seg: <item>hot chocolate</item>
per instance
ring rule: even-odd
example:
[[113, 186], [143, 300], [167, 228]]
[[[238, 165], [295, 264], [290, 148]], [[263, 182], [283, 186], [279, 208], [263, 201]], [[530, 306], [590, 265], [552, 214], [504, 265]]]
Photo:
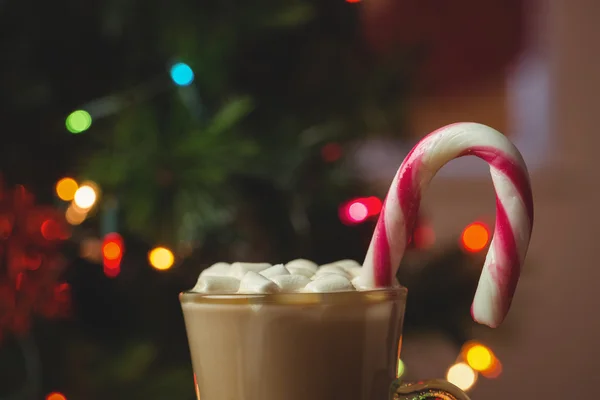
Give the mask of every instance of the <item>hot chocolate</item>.
[[199, 399], [206, 400], [383, 400], [388, 398], [389, 385], [395, 378], [406, 292], [403, 287], [380, 290], [326, 293], [224, 294], [183, 293], [181, 297]]

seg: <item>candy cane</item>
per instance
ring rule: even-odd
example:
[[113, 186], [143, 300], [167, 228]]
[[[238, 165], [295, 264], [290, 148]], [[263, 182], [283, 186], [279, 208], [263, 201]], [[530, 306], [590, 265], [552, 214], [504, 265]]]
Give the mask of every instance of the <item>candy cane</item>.
[[490, 127], [475, 123], [457, 123], [441, 128], [422, 139], [410, 152], [400, 167], [392, 183], [375, 229], [374, 234], [363, 265], [363, 269], [357, 283], [364, 288], [389, 287], [395, 282], [395, 276], [415, 223], [423, 191], [440, 168], [453, 159], [469, 155], [476, 156], [488, 162], [496, 194], [496, 220], [494, 234], [485, 261], [471, 310], [474, 321], [496, 328], [504, 319], [509, 309], [529, 243], [533, 224], [533, 203], [528, 171], [519, 150], [503, 135]]

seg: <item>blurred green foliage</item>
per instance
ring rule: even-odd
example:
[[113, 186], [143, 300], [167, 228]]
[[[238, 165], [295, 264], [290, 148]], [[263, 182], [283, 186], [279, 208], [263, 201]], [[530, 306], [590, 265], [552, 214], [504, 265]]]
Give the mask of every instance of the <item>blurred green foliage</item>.
[[[128, 0], [111, 2], [103, 14], [104, 33], [128, 48], [122, 74], [113, 78], [125, 87], [140, 86], [132, 93], [154, 93], [127, 107], [101, 125], [104, 132], [90, 132], [91, 151], [82, 162], [82, 176], [97, 181], [105, 191], [117, 195], [126, 229], [143, 237], [150, 243], [160, 242], [175, 245], [196, 243], [212, 231], [231, 229], [246, 195], [239, 187], [240, 182], [258, 180], [288, 199], [290, 204], [327, 202], [333, 204], [343, 201], [353, 183], [339, 165], [327, 165], [320, 160], [320, 148], [332, 140], [343, 145], [369, 136], [401, 132], [410, 64], [406, 56], [382, 58], [372, 54], [363, 41], [358, 8], [342, 1], [291, 0], [285, 1], [241, 1], [197, 2], [177, 1], [161, 7], [157, 1]], [[170, 64], [177, 61], [187, 62], [195, 72], [195, 81], [190, 87], [177, 87], [169, 81], [167, 72]], [[156, 66], [143, 76], [135, 72], [148, 69], [148, 65]]]

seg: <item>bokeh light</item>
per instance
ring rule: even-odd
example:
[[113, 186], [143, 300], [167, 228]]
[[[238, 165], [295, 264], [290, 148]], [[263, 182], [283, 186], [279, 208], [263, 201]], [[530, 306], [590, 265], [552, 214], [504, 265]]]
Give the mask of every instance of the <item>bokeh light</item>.
[[69, 233], [65, 231], [59, 222], [55, 220], [51, 219], [46, 219], [41, 225], [40, 230], [42, 235], [45, 239], [49, 241], [62, 240], [69, 238]]
[[488, 229], [486, 225], [480, 222], [476, 222], [467, 226], [464, 230], [461, 236], [461, 241], [464, 248], [468, 251], [473, 252], [477, 252], [483, 250], [487, 245], [489, 240], [490, 234]]
[[120, 265], [112, 266], [108, 266], [104, 265], [103, 267], [103, 271], [106, 277], [111, 278], [115, 278], [120, 274], [121, 270]]
[[78, 188], [78, 184], [74, 179], [66, 177], [58, 181], [55, 188], [57, 196], [64, 201], [72, 201]]
[[103, 246], [102, 250], [104, 258], [108, 259], [109, 260], [115, 260], [121, 257], [121, 249], [119, 245], [117, 243], [113, 242], [108, 242]]
[[342, 222], [349, 225], [361, 223], [365, 221], [370, 217], [374, 216], [380, 213], [382, 208], [382, 201], [378, 198], [372, 195], [371, 197], [359, 198], [346, 202], [339, 207], [339, 217]]
[[480, 372], [489, 370], [493, 366], [494, 362], [494, 356], [490, 349], [480, 344], [477, 344], [472, 346], [467, 350], [466, 355], [466, 360], [469, 366], [473, 369]]
[[167, 270], [173, 266], [174, 260], [174, 256], [171, 250], [164, 247], [156, 247], [149, 252], [148, 257], [149, 262], [152, 267], [158, 270]]
[[80, 256], [85, 259], [94, 262], [100, 262], [102, 258], [102, 248], [103, 242], [98, 238], [92, 237], [82, 238], [80, 245]]
[[51, 393], [46, 396], [46, 400], [66, 400], [66, 396], [61, 393], [56, 392], [52, 392], [54, 393]]
[[66, 122], [66, 127], [68, 131], [74, 134], [80, 133], [89, 129], [92, 123], [92, 117], [87, 111], [83, 110], [78, 110], [73, 112], [67, 117]]
[[194, 78], [194, 74], [190, 66], [184, 63], [176, 63], [171, 67], [170, 74], [171, 78], [176, 85], [181, 86], [188, 86], [193, 82]]
[[328, 143], [321, 148], [321, 156], [325, 162], [334, 162], [341, 158], [342, 154], [342, 150], [341, 146], [337, 143]]
[[[124, 251], [124, 242], [122, 236], [118, 233], [112, 232], [105, 235], [103, 240], [102, 249], [104, 272], [108, 277], [113, 277], [120, 272], [120, 266]], [[113, 270], [119, 270], [117, 271], [111, 271]]]
[[377, 215], [381, 212], [382, 206], [382, 201], [377, 197], [373, 196], [365, 198], [362, 202], [367, 207], [369, 216], [373, 216]]
[[477, 373], [470, 367], [465, 363], [456, 363], [448, 369], [446, 380], [453, 384], [462, 390], [465, 391], [469, 390], [476, 382], [477, 378]]
[[414, 230], [413, 235], [413, 242], [414, 246], [418, 249], [426, 249], [432, 247], [435, 242], [435, 233], [432, 227], [428, 225], [421, 225]]
[[489, 379], [493, 379], [497, 378], [502, 374], [502, 370], [503, 370], [501, 362], [495, 357], [494, 357], [492, 366], [487, 370], [486, 371], [482, 371], [481, 374], [485, 377]]
[[356, 201], [351, 204], [348, 208], [348, 215], [351, 220], [355, 222], [361, 222], [365, 220], [369, 215], [367, 206], [363, 202]]
[[96, 202], [97, 198], [97, 193], [95, 189], [90, 185], [85, 185], [80, 186], [75, 193], [73, 201], [76, 206], [82, 210], [87, 210], [94, 206]]
[[65, 218], [67, 222], [71, 225], [78, 225], [84, 222], [87, 216], [87, 212], [80, 210], [72, 204], [67, 208], [67, 209], [65, 213]]

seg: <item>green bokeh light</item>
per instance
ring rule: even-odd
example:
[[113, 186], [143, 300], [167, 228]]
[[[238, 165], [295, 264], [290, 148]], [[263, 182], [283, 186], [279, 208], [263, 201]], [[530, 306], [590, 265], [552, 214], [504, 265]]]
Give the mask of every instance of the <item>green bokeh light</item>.
[[80, 133], [87, 130], [91, 126], [92, 122], [91, 115], [87, 111], [83, 110], [78, 110], [73, 112], [67, 117], [66, 122], [66, 127], [68, 131], [74, 134]]

